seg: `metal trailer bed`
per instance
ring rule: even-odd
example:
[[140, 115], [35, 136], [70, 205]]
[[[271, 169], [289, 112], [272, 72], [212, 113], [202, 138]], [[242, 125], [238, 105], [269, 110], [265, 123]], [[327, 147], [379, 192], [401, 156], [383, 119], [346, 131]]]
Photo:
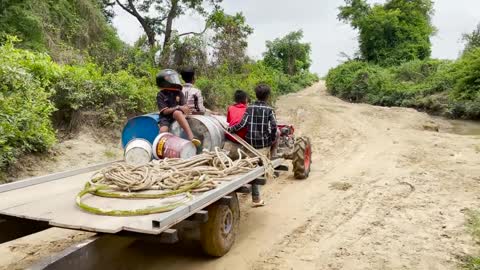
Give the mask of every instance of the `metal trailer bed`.
[[[112, 163], [105, 163], [71, 171], [33, 178], [16, 182], [0, 185], [0, 243], [8, 241], [49, 227], [57, 227], [108, 234], [129, 235], [158, 236], [162, 234], [174, 242], [178, 237], [175, 230], [170, 229], [175, 225], [187, 219], [191, 220], [198, 214], [202, 220], [208, 218], [208, 213], [203, 209], [214, 203], [221, 203], [223, 199], [228, 201], [231, 192], [241, 192], [246, 193], [251, 191], [249, 183], [264, 184], [266, 180], [262, 178], [264, 171], [263, 167], [259, 167], [245, 174], [235, 176], [229, 181], [222, 182], [213, 190], [197, 195], [189, 202], [169, 212], [142, 216], [123, 217], [101, 216], [85, 212], [77, 207], [75, 203], [75, 197], [94, 172]], [[89, 202], [98, 205], [103, 208], [118, 208], [114, 199], [108, 199], [91, 196]], [[274, 169], [279, 170], [289, 170], [286, 166], [282, 165], [284, 159], [273, 160]], [[129, 205], [136, 204], [137, 200], [129, 200]], [[150, 200], [153, 205], [156, 200]]]

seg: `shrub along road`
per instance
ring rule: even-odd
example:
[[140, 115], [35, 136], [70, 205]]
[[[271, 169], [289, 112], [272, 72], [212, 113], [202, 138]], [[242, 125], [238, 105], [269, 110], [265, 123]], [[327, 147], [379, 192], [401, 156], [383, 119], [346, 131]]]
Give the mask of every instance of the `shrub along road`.
[[[465, 255], [479, 252], [465, 225], [465, 210], [478, 208], [480, 185], [480, 135], [463, 135], [448, 133], [452, 126], [450, 122], [420, 113], [412, 109], [375, 107], [363, 104], [350, 104], [326, 94], [323, 82], [298, 93], [284, 96], [277, 102], [279, 119], [293, 123], [300, 134], [310, 136], [314, 145], [314, 163], [309, 180], [299, 181], [286, 174], [262, 190], [267, 204], [265, 208], [249, 209], [249, 198], [243, 198], [240, 233], [232, 250], [225, 256], [216, 260], [206, 259], [196, 244], [189, 243], [169, 246], [137, 242], [121, 252], [121, 256], [106, 269], [238, 269], [456, 269]], [[15, 257], [15, 242], [0, 245], [0, 258]]]

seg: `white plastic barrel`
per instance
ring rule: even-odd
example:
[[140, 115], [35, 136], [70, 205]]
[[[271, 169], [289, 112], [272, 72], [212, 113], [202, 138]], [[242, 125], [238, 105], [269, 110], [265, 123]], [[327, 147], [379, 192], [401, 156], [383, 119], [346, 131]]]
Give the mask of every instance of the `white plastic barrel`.
[[147, 140], [141, 139], [132, 139], [126, 146], [124, 154], [124, 157], [127, 164], [136, 165], [144, 165], [149, 163], [152, 159], [152, 146]]

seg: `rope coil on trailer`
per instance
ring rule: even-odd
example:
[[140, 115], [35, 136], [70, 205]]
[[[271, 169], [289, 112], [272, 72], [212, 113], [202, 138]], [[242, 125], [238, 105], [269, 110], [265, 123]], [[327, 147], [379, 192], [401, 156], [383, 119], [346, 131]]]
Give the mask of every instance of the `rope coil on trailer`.
[[[273, 166], [270, 160], [250, 146], [255, 151], [251, 151], [257, 157], [250, 157], [244, 152], [238, 149], [239, 159], [235, 161], [228, 157], [227, 153], [216, 148], [214, 152], [206, 152], [188, 159], [166, 159], [152, 162], [146, 165], [136, 166], [120, 163], [104, 169], [93, 175], [82, 191], [77, 194], [76, 203], [78, 207], [93, 214], [113, 216], [132, 216], [168, 212], [180, 206], [193, 199], [192, 193], [205, 192], [214, 189], [219, 181], [229, 181], [228, 176], [249, 172], [261, 163], [265, 168], [265, 176], [268, 180], [273, 178]], [[88, 194], [108, 198], [131, 199], [178, 199], [166, 205], [129, 210], [117, 210], [103, 209], [88, 205], [81, 199]], [[162, 191], [158, 193], [139, 193], [140, 191]]]

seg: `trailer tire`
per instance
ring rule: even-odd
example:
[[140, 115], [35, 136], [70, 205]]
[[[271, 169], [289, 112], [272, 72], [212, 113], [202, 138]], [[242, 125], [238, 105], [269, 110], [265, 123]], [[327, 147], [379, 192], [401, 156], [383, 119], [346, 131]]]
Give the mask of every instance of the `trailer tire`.
[[231, 248], [235, 242], [235, 238], [239, 228], [240, 214], [239, 202], [236, 193], [232, 193], [228, 195], [232, 197], [229, 204], [215, 203], [207, 207], [208, 215], [208, 221], [200, 226], [200, 231], [201, 229], [200, 240], [203, 251], [208, 255], [216, 257], [220, 257], [226, 254]]
[[312, 148], [309, 137], [298, 137], [295, 141], [293, 156], [292, 162], [293, 166], [294, 177], [297, 179], [304, 179], [308, 178], [310, 172], [311, 162]]

